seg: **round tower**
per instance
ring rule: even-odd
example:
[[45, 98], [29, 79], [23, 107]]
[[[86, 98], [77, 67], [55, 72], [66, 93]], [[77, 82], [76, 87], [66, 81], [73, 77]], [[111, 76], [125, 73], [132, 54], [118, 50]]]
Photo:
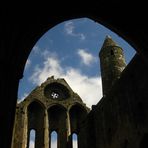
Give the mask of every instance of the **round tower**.
[[103, 92], [103, 96], [105, 96], [111, 88], [116, 80], [119, 78], [121, 73], [126, 66], [125, 60], [122, 48], [117, 45], [118, 44], [114, 42], [110, 36], [106, 36], [105, 40], [101, 49], [99, 53], [100, 61], [101, 72], [102, 82]]

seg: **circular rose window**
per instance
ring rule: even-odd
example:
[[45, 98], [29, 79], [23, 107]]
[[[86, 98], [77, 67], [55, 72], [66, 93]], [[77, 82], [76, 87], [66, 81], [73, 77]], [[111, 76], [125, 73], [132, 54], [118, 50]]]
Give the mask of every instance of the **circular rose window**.
[[69, 90], [63, 85], [59, 83], [54, 83], [56, 82], [52, 83], [46, 86], [44, 90], [44, 94], [47, 98], [54, 99], [55, 101], [55, 99], [59, 100], [63, 100], [69, 98], [70, 97]]

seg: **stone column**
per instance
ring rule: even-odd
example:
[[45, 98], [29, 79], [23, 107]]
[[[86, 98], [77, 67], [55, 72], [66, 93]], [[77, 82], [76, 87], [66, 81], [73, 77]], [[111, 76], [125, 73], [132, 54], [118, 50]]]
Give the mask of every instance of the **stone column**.
[[22, 148], [27, 148], [27, 144], [28, 134], [27, 129], [28, 131], [27, 124], [28, 126], [27, 115], [27, 111], [24, 111], [23, 108], [19, 108], [16, 113], [15, 124], [14, 139], [12, 147], [13, 148], [17, 147]]
[[30, 136], [30, 133], [28, 134], [27, 135], [28, 131], [27, 133], [28, 129], [28, 122], [27, 115], [27, 111], [25, 111], [22, 117], [22, 119], [24, 119], [23, 123], [21, 128], [25, 128], [23, 130], [23, 135], [22, 144], [22, 148], [26, 148], [27, 146], [27, 140], [28, 138], [29, 140], [28, 135]]
[[49, 145], [50, 139], [49, 141], [50, 136], [49, 135], [49, 131], [48, 118], [48, 114], [46, 108], [45, 110], [44, 123], [44, 148], [49, 148], [50, 147]]
[[67, 112], [67, 118], [66, 122], [67, 126], [66, 124], [67, 130], [67, 146], [68, 148], [72, 148], [72, 137], [71, 132], [70, 119], [69, 112]]
[[70, 148], [69, 145], [69, 141], [70, 143], [69, 138], [71, 134], [70, 126], [70, 122], [69, 113], [67, 112], [65, 113], [66, 117], [65, 115], [65, 122], [64, 120], [60, 123], [61, 125], [61, 127], [59, 127], [58, 136], [58, 148]]
[[58, 148], [67, 148], [67, 129], [66, 128], [62, 128], [62, 130], [61, 128], [58, 134]]
[[66, 115], [67, 115], [66, 122], [67, 126], [66, 124], [67, 130], [67, 136], [70, 136], [71, 134], [70, 119], [69, 112], [67, 112]]

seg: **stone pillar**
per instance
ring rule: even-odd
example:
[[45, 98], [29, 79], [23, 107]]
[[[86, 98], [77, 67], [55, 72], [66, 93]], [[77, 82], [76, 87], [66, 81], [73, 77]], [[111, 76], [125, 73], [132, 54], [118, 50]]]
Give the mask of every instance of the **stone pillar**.
[[50, 138], [49, 133], [48, 126], [49, 128], [48, 121], [48, 115], [47, 110], [45, 110], [44, 123], [44, 148], [50, 148], [49, 145], [50, 140], [48, 139]]
[[[25, 111], [22, 117], [23, 120], [24, 118], [23, 124], [22, 122], [23, 133], [22, 146], [22, 148], [26, 148], [27, 146], [27, 139], [29, 139], [28, 136], [27, 132], [28, 134], [27, 130], [28, 132], [28, 122], [27, 115], [27, 111]], [[19, 131], [19, 130], [18, 129], [18, 131]], [[30, 137], [30, 134], [29, 135]]]
[[72, 148], [72, 143], [73, 145], [72, 139], [72, 135], [73, 134], [69, 135], [68, 140], [68, 148]]
[[61, 127], [59, 127], [58, 136], [58, 148], [72, 148], [71, 145], [71, 139], [69, 139], [71, 135], [70, 125], [70, 121], [69, 114], [70, 113], [66, 112], [66, 119], [65, 117], [66, 120], [61, 122]]
[[14, 137], [13, 142], [11, 147], [14, 148], [18, 147], [21, 148], [26, 148], [27, 146], [27, 135], [28, 137], [27, 132], [27, 115], [26, 111], [25, 111], [21, 108], [19, 108], [16, 113], [15, 122], [14, 135], [13, 135]]
[[62, 128], [62, 130], [61, 128], [58, 134], [58, 148], [67, 148], [67, 129], [66, 128]]
[[51, 132], [49, 132], [49, 134], [48, 138], [49, 136], [48, 141], [49, 139], [48, 143], [49, 141], [48, 145], [48, 148], [51, 148]]
[[66, 124], [67, 128], [67, 146], [68, 148], [72, 148], [72, 137], [71, 132], [70, 119], [69, 112], [67, 112], [67, 118], [66, 122], [67, 126]]

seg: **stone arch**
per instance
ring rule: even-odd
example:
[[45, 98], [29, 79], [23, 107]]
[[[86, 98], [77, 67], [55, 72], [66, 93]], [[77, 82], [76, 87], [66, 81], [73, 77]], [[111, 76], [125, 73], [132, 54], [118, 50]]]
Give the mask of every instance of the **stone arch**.
[[67, 111], [67, 109], [62, 105], [58, 103], [52, 103], [51, 105], [47, 107], [48, 112], [50, 109], [51, 108], [55, 106], [56, 107], [57, 106], [59, 108], [64, 109], [62, 110]]
[[[58, 132], [60, 129], [62, 123], [60, 122], [65, 121], [64, 118], [66, 119], [66, 110], [63, 106], [58, 104], [55, 104], [53, 105], [52, 106], [48, 108], [48, 114], [49, 128], [50, 130], [49, 131], [57, 130], [56, 131]], [[63, 120], [60, 120], [61, 119]]]
[[30, 99], [29, 102], [25, 103], [27, 104], [23, 106], [25, 106], [24, 109], [26, 112], [28, 109], [28, 108], [30, 105], [31, 104], [34, 102], [38, 103], [44, 110], [46, 108], [45, 104], [41, 101], [35, 98], [34, 99]]
[[88, 113], [85, 107], [78, 103], [76, 103], [72, 106], [71, 107], [69, 111], [70, 122], [70, 126], [71, 134], [69, 138], [69, 142], [71, 146], [73, 145], [73, 141], [72, 137], [75, 132], [77, 135], [77, 143], [78, 147], [80, 146], [84, 139], [85, 138], [80, 135], [79, 134], [80, 129], [83, 125], [83, 122], [86, 117]]
[[[80, 110], [82, 109], [82, 112], [84, 113], [83, 110], [81, 107], [79, 108], [78, 106], [77, 107], [74, 107], [75, 109], [70, 109], [71, 112], [71, 116], [73, 113], [72, 114], [73, 110], [76, 110], [74, 112], [76, 111], [76, 112], [80, 112], [78, 113], [79, 115], [80, 116], [82, 113], [80, 113], [81, 112]], [[77, 131], [78, 131], [80, 125], [80, 123], [83, 118], [81, 118], [79, 117], [81, 120], [79, 120], [77, 119], [77, 121], [79, 122], [77, 126], [78, 128], [77, 128]], [[70, 122], [73, 123], [73, 122]], [[83, 117], [85, 117], [83, 116]], [[75, 119], [77, 118], [77, 117]], [[73, 119], [71, 118], [71, 119]], [[73, 107], [72, 107], [73, 108]], [[77, 108], [77, 109], [76, 108]], [[81, 108], [81, 109], [80, 108]], [[50, 120], [49, 120], [50, 121]], [[50, 124], [49, 125], [50, 125]], [[76, 131], [75, 132], [76, 132]]]
[[72, 133], [72, 148], [78, 148], [78, 134], [76, 133]]
[[[67, 111], [62, 105], [56, 104], [57, 105], [52, 105], [52, 106], [48, 108], [48, 115], [49, 131], [49, 141], [51, 141], [50, 136], [50, 135], [52, 131], [56, 131], [58, 135], [57, 134], [58, 138], [57, 145], [60, 145], [60, 147], [66, 147], [67, 143], [67, 139], [66, 141], [67, 137]], [[49, 146], [50, 148], [50, 143], [52, 142], [49, 142]]]
[[36, 134], [36, 130], [32, 129], [30, 130], [29, 139], [29, 148], [31, 147], [35, 148], [35, 140]]
[[87, 111], [85, 107], [78, 103], [75, 103], [69, 110], [70, 121], [71, 129], [71, 133], [78, 133], [78, 132], [83, 120], [84, 120], [87, 114]]
[[30, 130], [34, 129], [36, 132], [36, 137], [35, 142], [36, 148], [38, 148], [43, 147], [44, 143], [44, 119], [45, 111], [41, 104], [36, 101], [34, 101], [30, 103], [27, 108], [28, 125], [27, 128], [27, 148], [29, 148], [29, 138]]
[[50, 144], [50, 148], [58, 148], [58, 135], [57, 130], [56, 132], [55, 130], [50, 133], [50, 138], [51, 140], [49, 146]]
[[[119, 32], [125, 37], [136, 45], [143, 58], [147, 61], [147, 46], [146, 42], [147, 36], [146, 31], [147, 26], [146, 23], [143, 24], [140, 31], [136, 29], [138, 26], [136, 22], [140, 22], [144, 21], [143, 17], [136, 17], [139, 15], [131, 15], [136, 12], [140, 13], [140, 11], [137, 11], [137, 7], [130, 13], [131, 9], [127, 9], [126, 12], [120, 11], [122, 7], [117, 7], [114, 10], [109, 4], [108, 6], [100, 1], [99, 4], [100, 8], [96, 3], [92, 3], [91, 2], [92, 6], [84, 7], [82, 11], [78, 8], [79, 9], [71, 9], [75, 7], [61, 7], [62, 9], [69, 8], [67, 12], [63, 11], [52, 11], [53, 4], [47, 9], [45, 9], [43, 6], [39, 13], [36, 12], [32, 13], [32, 8], [26, 12], [26, 10], [18, 9], [21, 10], [19, 14], [15, 13], [16, 12], [10, 10], [12, 13], [8, 13], [7, 18], [5, 13], [2, 14], [2, 22], [1, 33], [3, 37], [1, 49], [1, 55], [3, 55], [1, 60], [2, 68], [4, 68], [1, 74], [2, 79], [1, 82], [1, 86], [3, 86], [1, 90], [1, 98], [7, 97], [2, 101], [4, 101], [1, 105], [1, 117], [3, 118], [2, 122], [1, 131], [1, 143], [2, 147], [10, 147], [12, 131], [13, 123], [15, 112], [17, 94], [19, 79], [23, 77], [23, 71], [26, 60], [27, 62], [27, 57], [33, 45], [37, 40], [48, 28], [49, 22], [51, 27], [60, 21], [67, 18], [73, 18], [77, 16], [81, 17], [83, 15], [92, 16], [96, 21], [99, 20], [113, 29]], [[104, 15], [104, 10], [109, 10], [106, 17]], [[3, 109], [3, 104], [8, 104], [7, 109]], [[125, 24], [124, 16], [126, 16], [128, 21]], [[117, 17], [116, 12], [119, 12], [121, 17]], [[49, 10], [46, 14], [44, 10]], [[21, 13], [23, 17], [19, 17], [20, 13]], [[111, 4], [113, 7], [116, 3]], [[9, 74], [7, 70], [9, 66]], [[14, 25], [14, 22], [16, 22], [17, 25]], [[142, 10], [142, 16], [144, 14]], [[12, 92], [8, 94], [7, 92]]]

